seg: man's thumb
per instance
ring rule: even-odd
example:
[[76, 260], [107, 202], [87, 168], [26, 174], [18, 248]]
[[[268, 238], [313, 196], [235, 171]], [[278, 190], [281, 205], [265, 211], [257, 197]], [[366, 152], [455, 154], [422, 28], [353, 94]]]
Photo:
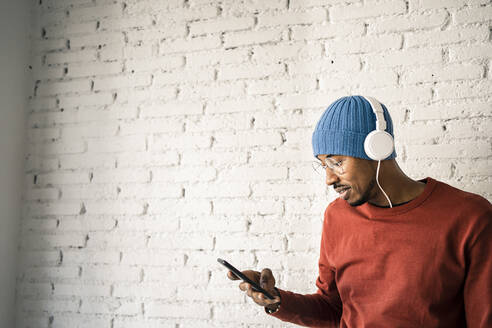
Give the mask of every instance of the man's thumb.
[[275, 285], [275, 278], [274, 278], [271, 270], [267, 268], [266, 268], [262, 270], [260, 276], [260, 286], [264, 289], [269, 291], [274, 289]]

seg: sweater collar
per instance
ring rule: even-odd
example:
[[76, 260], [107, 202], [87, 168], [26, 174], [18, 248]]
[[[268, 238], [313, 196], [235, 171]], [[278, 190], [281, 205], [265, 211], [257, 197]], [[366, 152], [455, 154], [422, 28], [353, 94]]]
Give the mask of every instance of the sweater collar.
[[380, 207], [373, 205], [367, 202], [359, 206], [356, 210], [364, 214], [370, 218], [379, 217], [385, 217], [399, 215], [409, 211], [413, 209], [423, 203], [431, 194], [437, 185], [437, 181], [429, 177], [418, 181], [422, 182], [426, 182], [426, 186], [424, 190], [420, 195], [408, 202], [402, 205], [396, 206], [392, 208], [388, 208]]

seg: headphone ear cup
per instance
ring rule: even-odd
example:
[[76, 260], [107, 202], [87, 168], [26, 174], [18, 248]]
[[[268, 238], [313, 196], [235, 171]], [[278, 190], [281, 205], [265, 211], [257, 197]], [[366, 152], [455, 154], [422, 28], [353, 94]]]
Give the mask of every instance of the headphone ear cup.
[[369, 158], [373, 160], [384, 160], [393, 153], [394, 147], [394, 143], [393, 138], [388, 132], [384, 131], [374, 130], [367, 135], [364, 142], [364, 149]]

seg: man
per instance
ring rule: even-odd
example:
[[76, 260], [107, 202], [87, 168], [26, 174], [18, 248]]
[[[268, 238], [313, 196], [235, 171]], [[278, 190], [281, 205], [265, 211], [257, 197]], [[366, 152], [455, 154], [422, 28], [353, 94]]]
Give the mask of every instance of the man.
[[[326, 183], [340, 193], [340, 197], [329, 205], [325, 211], [319, 259], [319, 275], [316, 281], [317, 293], [305, 295], [275, 288], [275, 277], [268, 268], [259, 272], [248, 270], [243, 272], [277, 298], [271, 301], [260, 293], [252, 290], [249, 284], [243, 282], [238, 286], [258, 304], [265, 307], [266, 312], [282, 320], [300, 325], [316, 327], [492, 327], [492, 205], [483, 197], [457, 189], [431, 178], [415, 181], [405, 175], [397, 164], [392, 140], [393, 130], [391, 118], [385, 106], [370, 98], [354, 96], [339, 99], [329, 106], [316, 126], [312, 139], [314, 154], [326, 171]], [[237, 279], [232, 273], [228, 272], [229, 279]]]

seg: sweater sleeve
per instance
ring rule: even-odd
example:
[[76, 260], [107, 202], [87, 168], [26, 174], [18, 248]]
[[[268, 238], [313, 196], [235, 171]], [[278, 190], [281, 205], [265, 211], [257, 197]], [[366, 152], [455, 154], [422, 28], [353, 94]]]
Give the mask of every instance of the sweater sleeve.
[[298, 325], [310, 327], [339, 327], [342, 311], [342, 305], [335, 281], [335, 270], [329, 265], [326, 252], [331, 248], [328, 245], [328, 234], [327, 221], [325, 212], [325, 219], [321, 241], [319, 264], [319, 275], [316, 281], [316, 285], [318, 289], [315, 294], [299, 294], [292, 292], [279, 289], [281, 301], [281, 305], [278, 311], [271, 315], [283, 321], [290, 322]]
[[492, 327], [492, 226], [492, 207], [489, 202], [488, 208], [478, 221], [480, 228], [476, 238], [471, 243], [468, 253], [468, 268], [464, 288], [464, 302], [466, 315], [467, 327], [472, 328], [481, 328]]

